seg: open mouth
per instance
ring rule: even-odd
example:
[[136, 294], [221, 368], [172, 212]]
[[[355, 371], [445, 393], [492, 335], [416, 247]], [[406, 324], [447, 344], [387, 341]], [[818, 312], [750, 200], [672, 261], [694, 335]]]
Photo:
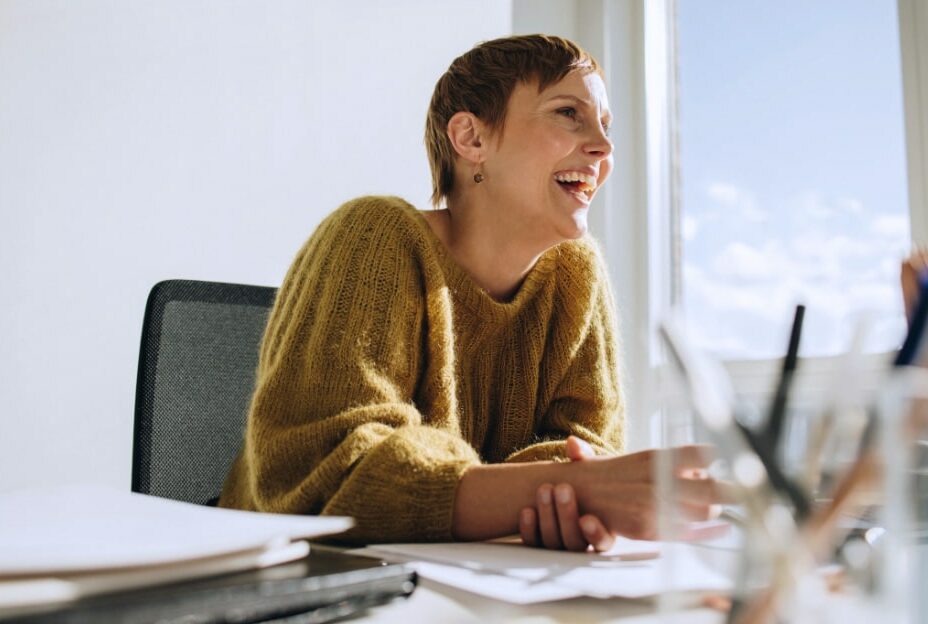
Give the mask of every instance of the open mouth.
[[596, 178], [588, 174], [577, 172], [564, 172], [555, 174], [554, 178], [556, 183], [564, 190], [584, 203], [588, 203], [591, 199], [596, 189]]

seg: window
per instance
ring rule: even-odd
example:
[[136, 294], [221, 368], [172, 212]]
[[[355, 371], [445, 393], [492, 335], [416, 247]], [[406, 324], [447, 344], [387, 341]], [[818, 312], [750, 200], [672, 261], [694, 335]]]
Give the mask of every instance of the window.
[[833, 355], [845, 349], [855, 320], [866, 313], [872, 321], [866, 350], [876, 352], [896, 348], [906, 328], [898, 288], [898, 264], [910, 245], [910, 224], [906, 185], [905, 138], [896, 0], [765, 1], [676, 0], [676, 43], [679, 239], [680, 297], [696, 344], [724, 359], [765, 359], [782, 355], [795, 303], [807, 304], [801, 352], [805, 357]]
[[[616, 168], [590, 214], [591, 231], [599, 238], [613, 279], [624, 343], [628, 449], [661, 445], [659, 406], [665, 388], [662, 349], [654, 329], [673, 303], [682, 303], [690, 320], [690, 333], [703, 347], [724, 359], [742, 399], [762, 401], [769, 392], [785, 347], [795, 302], [807, 304], [800, 379], [794, 397], [801, 400], [807, 378], [813, 395], [831, 380], [835, 368], [826, 356], [846, 349], [851, 325], [865, 312], [875, 319], [868, 350], [887, 351], [897, 346], [905, 328], [897, 288], [898, 263], [911, 237], [928, 242], [928, 33], [928, 11], [923, 0], [627, 0], [524, 0], [513, 3], [517, 32], [550, 32], [574, 38], [604, 63], [613, 115]], [[882, 358], [875, 357], [871, 367], [882, 369]], [[901, 72], [906, 90], [903, 118]]]

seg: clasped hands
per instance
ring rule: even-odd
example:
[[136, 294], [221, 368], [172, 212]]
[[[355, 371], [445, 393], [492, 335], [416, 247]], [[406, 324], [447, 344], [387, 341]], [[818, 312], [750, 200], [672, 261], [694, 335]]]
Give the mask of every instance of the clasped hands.
[[724, 486], [708, 476], [707, 467], [710, 459], [707, 447], [698, 445], [676, 447], [670, 451], [649, 450], [622, 456], [597, 457], [587, 443], [574, 436], [569, 436], [566, 442], [567, 454], [576, 478], [570, 483], [544, 483], [537, 488], [535, 506], [522, 509], [519, 520], [520, 534], [525, 545], [584, 552], [591, 547], [598, 551], [609, 550], [618, 535], [636, 539], [657, 539], [658, 502], [655, 464], [661, 452], [673, 452], [675, 504], [682, 519], [693, 521], [711, 519], [718, 516], [721, 502], [727, 498]]

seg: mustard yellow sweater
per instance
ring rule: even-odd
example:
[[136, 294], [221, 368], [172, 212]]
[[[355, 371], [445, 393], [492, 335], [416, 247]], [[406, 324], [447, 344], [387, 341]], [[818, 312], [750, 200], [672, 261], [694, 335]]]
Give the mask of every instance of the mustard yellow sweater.
[[603, 263], [594, 243], [588, 239], [563, 243], [544, 253], [511, 302], [495, 302], [455, 263], [419, 211], [398, 197], [364, 197], [345, 204], [324, 220], [297, 255], [280, 289], [261, 346], [256, 388], [250, 408], [243, 448], [226, 481], [220, 506], [273, 512], [348, 515], [358, 522], [347, 538], [355, 542], [450, 541], [454, 496], [461, 474], [476, 464], [563, 459], [565, 437], [572, 433], [591, 443], [600, 452], [620, 452], [623, 446], [623, 405], [619, 382], [619, 357], [612, 296]]

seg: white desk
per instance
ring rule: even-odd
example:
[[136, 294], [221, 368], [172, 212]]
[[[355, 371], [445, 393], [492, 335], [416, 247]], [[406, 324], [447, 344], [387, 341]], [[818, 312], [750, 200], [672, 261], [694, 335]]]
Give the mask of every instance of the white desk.
[[[591, 598], [580, 598], [530, 605], [515, 605], [483, 597], [429, 581], [420, 577], [419, 585], [409, 599], [376, 608], [366, 617], [358, 621], [373, 624], [417, 624], [421, 622], [435, 622], [443, 624], [585, 624], [600, 623], [631, 624], [718, 624], [725, 622], [725, 615], [707, 608], [694, 608], [672, 614], [658, 614], [654, 603], [621, 599], [602, 600]], [[855, 596], [831, 594], [802, 617], [791, 620], [794, 624], [820, 624], [824, 622], [840, 622], [844, 624], [899, 621], [877, 604]]]
[[578, 598], [554, 602], [528, 605], [515, 605], [483, 597], [420, 578], [419, 586], [409, 599], [374, 609], [363, 621], [378, 624], [409, 624], [421, 622], [440, 622], [444, 624], [483, 624], [500, 622], [526, 624], [583, 624], [590, 623], [653, 624], [657, 623], [718, 624], [726, 620], [719, 612], [703, 608], [691, 609], [672, 617], [660, 616], [653, 602], [612, 599]]

